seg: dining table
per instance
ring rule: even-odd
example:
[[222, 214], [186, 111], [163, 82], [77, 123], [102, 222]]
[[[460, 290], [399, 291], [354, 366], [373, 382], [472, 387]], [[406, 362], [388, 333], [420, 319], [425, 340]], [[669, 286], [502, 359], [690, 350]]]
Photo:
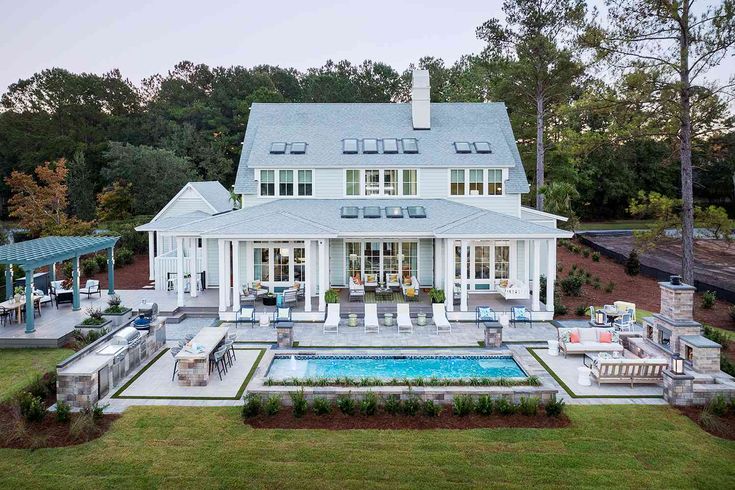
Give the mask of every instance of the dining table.
[[186, 386], [206, 386], [209, 382], [210, 375], [209, 366], [209, 360], [210, 356], [222, 343], [228, 333], [228, 329], [224, 327], [204, 327], [189, 341], [175, 357], [178, 362], [177, 380], [179, 385]]
[[626, 313], [616, 308], [603, 308], [603, 310], [607, 317], [609, 321], [610, 325], [613, 325], [614, 321], [625, 314]]
[[[26, 303], [26, 299], [24, 294], [17, 302], [14, 297], [0, 303], [0, 307], [4, 307], [6, 310], [15, 311], [16, 323], [21, 323], [21, 310], [25, 307]], [[37, 295], [33, 295], [33, 299], [34, 303], [40, 301], [42, 297]]]

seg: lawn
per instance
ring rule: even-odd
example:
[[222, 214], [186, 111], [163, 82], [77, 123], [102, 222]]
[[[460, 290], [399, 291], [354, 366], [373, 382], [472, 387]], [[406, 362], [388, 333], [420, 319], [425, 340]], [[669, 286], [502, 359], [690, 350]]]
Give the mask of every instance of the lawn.
[[71, 355], [73, 351], [66, 349], [0, 349], [0, 400], [4, 400], [32, 381], [36, 375], [55, 370], [56, 363]]
[[735, 443], [710, 436], [672, 408], [661, 406], [606, 406], [569, 406], [572, 427], [564, 429], [508, 429], [396, 431], [254, 430], [240, 422], [238, 408], [137, 407], [128, 410], [103, 438], [81, 446], [33, 451], [0, 449], [0, 485], [4, 488], [22, 487], [85, 488], [178, 487], [358, 488], [373, 487], [414, 488], [459, 487], [544, 487], [729, 488], [735, 480]]
[[636, 220], [630, 219], [628, 220], [613, 220], [602, 222], [581, 222], [577, 231], [602, 230], [626, 230], [647, 229], [655, 222], [652, 220]]

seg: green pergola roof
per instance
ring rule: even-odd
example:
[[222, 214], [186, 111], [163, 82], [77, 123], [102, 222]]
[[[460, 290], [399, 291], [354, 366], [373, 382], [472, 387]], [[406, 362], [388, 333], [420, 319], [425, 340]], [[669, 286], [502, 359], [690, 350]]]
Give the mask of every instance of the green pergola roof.
[[27, 269], [41, 266], [70, 259], [82, 255], [113, 247], [120, 237], [110, 236], [50, 236], [17, 243], [0, 246], [0, 264], [15, 264]]

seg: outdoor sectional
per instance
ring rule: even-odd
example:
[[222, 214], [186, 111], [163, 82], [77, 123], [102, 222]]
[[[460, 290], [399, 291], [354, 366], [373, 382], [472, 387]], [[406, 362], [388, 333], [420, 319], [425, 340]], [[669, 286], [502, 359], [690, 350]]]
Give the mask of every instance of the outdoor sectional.
[[[593, 327], [587, 328], [559, 328], [558, 332], [559, 346], [565, 357], [569, 354], [584, 354], [590, 352], [617, 352], [622, 353], [624, 350], [624, 346], [617, 341], [617, 336], [612, 328]], [[604, 333], [610, 333], [611, 340], [608, 342], [600, 341], [600, 335]], [[578, 342], [572, 342], [575, 335], [580, 337]]]

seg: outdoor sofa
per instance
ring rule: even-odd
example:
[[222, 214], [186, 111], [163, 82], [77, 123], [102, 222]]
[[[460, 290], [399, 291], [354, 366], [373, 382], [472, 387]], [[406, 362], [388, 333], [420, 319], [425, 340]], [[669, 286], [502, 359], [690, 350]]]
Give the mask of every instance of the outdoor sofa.
[[565, 357], [569, 354], [584, 354], [590, 352], [607, 352], [611, 353], [616, 352], [622, 353], [624, 349], [623, 345], [619, 343], [617, 335], [612, 328], [590, 327], [586, 328], [558, 328], [559, 349], [563, 352]]
[[618, 358], [598, 358], [592, 363], [591, 372], [592, 377], [597, 381], [598, 385], [604, 383], [629, 383], [632, 388], [634, 384], [650, 384], [657, 383], [662, 380], [662, 371], [668, 368], [668, 360], [661, 358], [648, 358], [640, 359]]

